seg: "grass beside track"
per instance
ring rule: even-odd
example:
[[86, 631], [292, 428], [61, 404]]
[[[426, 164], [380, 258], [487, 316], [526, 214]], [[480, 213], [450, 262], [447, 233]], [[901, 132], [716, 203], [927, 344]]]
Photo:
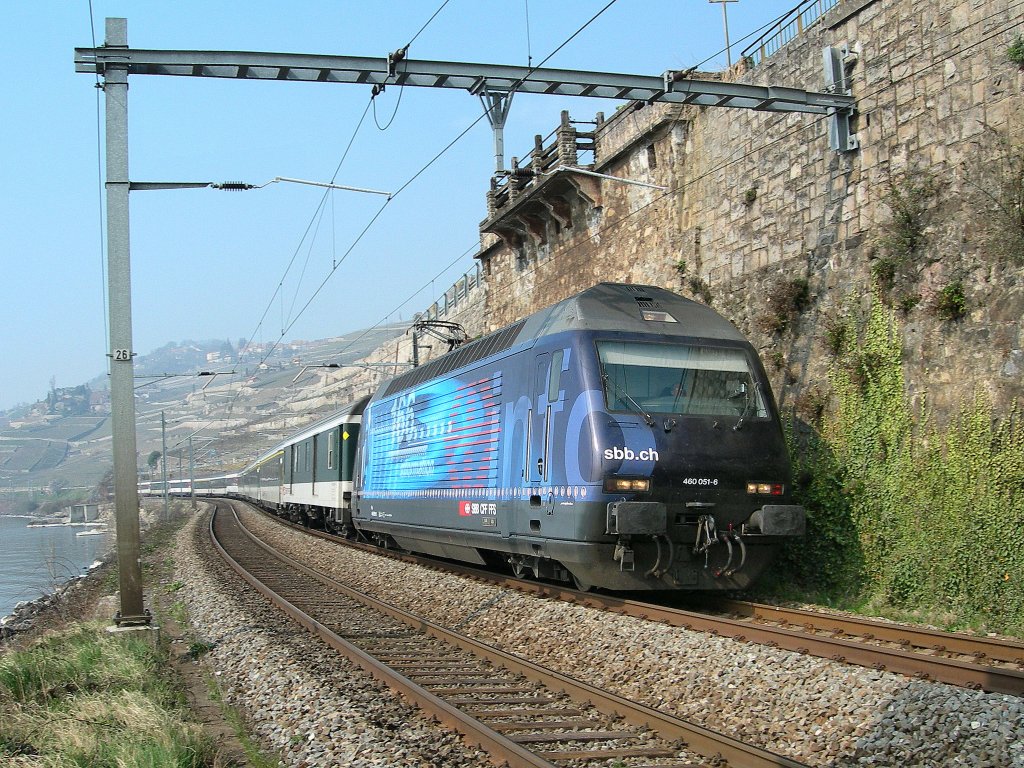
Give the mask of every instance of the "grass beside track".
[[148, 766], [195, 768], [212, 765], [217, 748], [192, 720], [182, 691], [169, 674], [166, 655], [143, 640], [108, 634], [105, 623], [71, 624], [66, 630], [46, 636], [25, 650], [9, 651], [0, 657], [0, 764], [32, 766], [77, 766], [129, 768]]
[[[212, 671], [191, 662], [208, 649], [193, 641], [200, 635], [190, 625], [185, 604], [175, 596], [184, 583], [174, 580], [174, 550], [180, 531], [193, 514], [184, 503], [174, 502], [169, 520], [145, 526], [141, 549], [144, 582], [150, 585], [154, 624], [161, 627], [158, 647], [153, 648], [150, 638], [108, 632], [110, 621], [78, 622], [70, 617], [104, 614], [94, 601], [117, 590], [116, 567], [90, 574], [92, 589], [77, 602], [55, 605], [50, 614], [37, 617], [37, 629], [0, 649], [0, 765], [24, 768], [225, 768], [238, 765], [267, 768], [279, 765], [275, 756], [262, 754], [259, 745], [247, 735], [244, 717], [224, 701]], [[206, 700], [219, 710], [219, 717], [202, 704]]]

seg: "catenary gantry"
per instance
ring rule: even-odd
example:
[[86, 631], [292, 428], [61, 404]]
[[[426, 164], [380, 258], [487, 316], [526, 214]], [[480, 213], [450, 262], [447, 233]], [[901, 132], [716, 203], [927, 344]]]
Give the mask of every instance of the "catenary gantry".
[[784, 86], [766, 86], [692, 78], [689, 71], [667, 71], [660, 76], [487, 64], [407, 59], [404, 48], [386, 57], [366, 57], [262, 52], [134, 49], [108, 46], [75, 49], [76, 71], [104, 75], [110, 67], [136, 74], [251, 80], [361, 84], [373, 87], [375, 94], [388, 85], [462, 89], [480, 97], [494, 133], [498, 172], [503, 166], [503, 129], [513, 94], [523, 93], [750, 109], [773, 112], [792, 112], [830, 115], [833, 150], [846, 151], [857, 147], [848, 140], [850, 116], [854, 109], [854, 99], [847, 91], [840, 63], [838, 76], [830, 71], [830, 50], [825, 51], [827, 87], [822, 93]]
[[786, 111], [825, 114], [831, 109], [852, 109], [853, 97], [838, 93], [814, 92], [796, 88], [754, 85], [687, 78], [672, 70], [661, 76], [637, 75], [503, 65], [401, 59], [397, 63], [387, 58], [255, 52], [157, 50], [100, 48], [76, 48], [76, 71], [103, 74], [108, 64], [127, 65], [128, 74], [180, 76], [453, 88], [480, 94], [491, 91], [665, 102], [774, 111]]

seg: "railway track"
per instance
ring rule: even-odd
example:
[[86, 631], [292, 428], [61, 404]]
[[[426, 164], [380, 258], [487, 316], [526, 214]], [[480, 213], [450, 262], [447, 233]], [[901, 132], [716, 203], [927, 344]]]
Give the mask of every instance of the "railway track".
[[856, 619], [823, 612], [782, 608], [735, 600], [724, 600], [719, 603], [720, 610], [734, 613], [738, 618], [690, 610], [543, 585], [537, 593], [601, 609], [748, 642], [752, 642], [832, 660], [988, 692], [1024, 695], [1024, 644], [1014, 641], [930, 630], [907, 625], [868, 619]]
[[778, 607], [736, 600], [720, 600], [715, 612], [702, 612], [610, 595], [579, 591], [565, 586], [515, 578], [468, 566], [436, 560], [412, 554], [387, 551], [295, 525], [271, 516], [275, 520], [312, 534], [427, 567], [448, 571], [533, 594], [712, 634], [789, 650], [842, 662], [978, 690], [1024, 696], [1024, 642], [934, 630], [908, 625], [822, 612]]
[[218, 552], [249, 583], [294, 620], [444, 724], [455, 729], [490, 754], [496, 763], [516, 767], [608, 765], [614, 759], [621, 768], [673, 768], [684, 765], [793, 766], [803, 765], [567, 677], [494, 648], [361, 593], [308, 568], [250, 535], [226, 503], [211, 518], [211, 536]]
[[[730, 600], [721, 602], [721, 607], [748, 620], [790, 628], [798, 627], [815, 635], [827, 634], [837, 639], [859, 641], [892, 646], [898, 650], [920, 654], [932, 655], [937, 659], [952, 662], [949, 666], [951, 678], [960, 670], [968, 670], [962, 681], [946, 680], [967, 687], [1021, 695], [1024, 690], [1024, 642], [994, 637], [971, 635], [866, 619], [860, 617], [776, 606], [744, 601]], [[987, 675], [991, 678], [989, 682], [1007, 690], [986, 687], [985, 680], [976, 679]]]

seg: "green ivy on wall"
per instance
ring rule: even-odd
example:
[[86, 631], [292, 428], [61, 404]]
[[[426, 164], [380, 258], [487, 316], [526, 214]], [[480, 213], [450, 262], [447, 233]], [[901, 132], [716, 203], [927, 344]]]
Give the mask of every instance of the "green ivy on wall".
[[958, 416], [947, 425], [938, 425], [923, 405], [915, 409], [905, 391], [899, 318], [875, 295], [866, 313], [848, 312], [830, 374], [835, 408], [823, 418], [820, 435], [791, 428], [791, 444], [798, 481], [796, 490], [809, 513], [808, 537], [800, 552], [789, 552], [790, 561], [802, 563], [794, 573], [803, 583], [849, 603], [858, 601], [948, 618], [948, 622], [1019, 633], [1024, 627], [1024, 432], [1018, 411], [995, 418], [989, 400], [981, 393], [964, 402]]

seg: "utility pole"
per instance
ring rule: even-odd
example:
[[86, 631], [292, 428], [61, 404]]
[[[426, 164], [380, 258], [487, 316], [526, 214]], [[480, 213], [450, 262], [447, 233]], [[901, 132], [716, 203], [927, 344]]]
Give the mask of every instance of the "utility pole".
[[169, 521], [168, 496], [167, 461], [166, 432], [165, 413], [161, 410], [162, 459], [161, 461], [162, 467], [163, 493], [163, 514], [165, 522]]
[[190, 434], [188, 438], [189, 454], [189, 479], [191, 503], [192, 509], [196, 509], [196, 505], [194, 483], [194, 469], [193, 446], [193, 438]]
[[732, 2], [738, 2], [738, 0], [709, 0], [710, 3], [720, 3], [722, 8], [725, 43], [725, 48], [727, 59], [727, 66], [731, 68], [731, 56], [727, 14], [727, 3]]
[[[130, 184], [129, 176], [127, 126], [128, 64], [112, 64], [104, 73], [106, 136], [106, 191], [107, 213], [110, 384], [115, 492], [115, 517], [120, 597], [120, 609], [113, 619], [118, 626], [143, 626], [151, 624], [151, 614], [144, 609], [140, 557], [139, 513], [132, 335], [128, 200]], [[127, 20], [109, 17], [106, 21], [106, 50], [127, 49]]]

